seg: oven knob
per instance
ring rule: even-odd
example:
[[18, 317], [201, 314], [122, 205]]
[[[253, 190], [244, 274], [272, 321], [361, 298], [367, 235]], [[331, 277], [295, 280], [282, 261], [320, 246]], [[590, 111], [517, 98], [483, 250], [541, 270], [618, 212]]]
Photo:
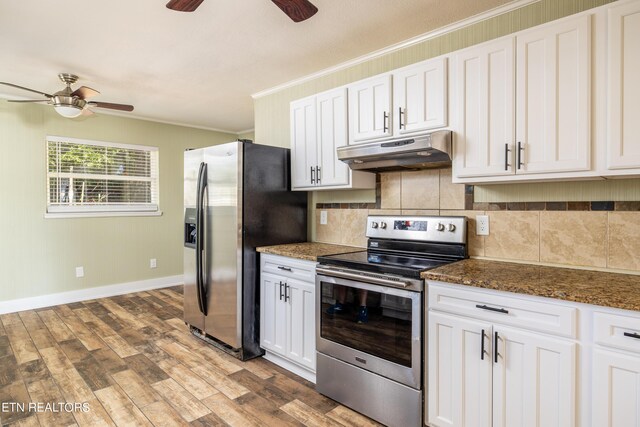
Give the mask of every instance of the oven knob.
[[380, 224], [380, 228], [382, 229], [386, 229], [387, 225], [385, 222], [381, 222]]
[[445, 229], [445, 225], [441, 223], [438, 223], [437, 227], [437, 231], [444, 231]]
[[374, 221], [374, 222], [371, 223], [371, 228], [376, 229], [378, 228], [378, 223]]
[[448, 226], [448, 231], [453, 232], [456, 230], [456, 226], [455, 225], [450, 223]]

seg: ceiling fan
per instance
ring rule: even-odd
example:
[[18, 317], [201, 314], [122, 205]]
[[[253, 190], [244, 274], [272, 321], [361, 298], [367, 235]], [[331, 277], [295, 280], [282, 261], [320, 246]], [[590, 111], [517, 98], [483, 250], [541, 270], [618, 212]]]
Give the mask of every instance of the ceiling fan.
[[[295, 22], [300, 22], [310, 18], [318, 11], [317, 7], [315, 6], [307, 0], [272, 0], [285, 14]], [[196, 10], [204, 0], [170, 0], [166, 5], [167, 8], [177, 11], [186, 12], [192, 12]]]
[[93, 107], [131, 112], [135, 108], [131, 105], [92, 101], [86, 100], [101, 93], [87, 86], [82, 86], [75, 90], [71, 90], [71, 85], [78, 81], [78, 76], [66, 73], [61, 73], [57, 75], [63, 83], [67, 84], [65, 88], [57, 92], [52, 95], [47, 93], [5, 82], [0, 82], [0, 84], [36, 93], [44, 96], [48, 99], [38, 100], [10, 100], [7, 102], [45, 102], [53, 106], [60, 115], [67, 118], [73, 118], [81, 115], [90, 115], [94, 113], [88, 107]]

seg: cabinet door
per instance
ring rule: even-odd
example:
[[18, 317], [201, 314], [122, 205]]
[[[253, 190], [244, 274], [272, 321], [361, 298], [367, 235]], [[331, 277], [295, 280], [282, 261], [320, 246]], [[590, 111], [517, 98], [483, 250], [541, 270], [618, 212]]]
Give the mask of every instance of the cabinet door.
[[355, 83], [348, 87], [349, 116], [350, 136], [350, 143], [356, 143], [365, 142], [369, 140], [392, 135], [391, 94], [391, 75], [387, 74]]
[[640, 355], [630, 355], [598, 349], [594, 349], [593, 364], [593, 396], [592, 400], [593, 420], [592, 425], [604, 427], [636, 427], [640, 425]]
[[575, 425], [576, 403], [576, 344], [572, 341], [553, 338], [512, 328], [494, 326], [494, 330], [497, 334], [498, 363], [494, 363], [493, 378], [493, 427], [527, 426], [566, 427]]
[[322, 187], [342, 185], [348, 185], [350, 178], [350, 170], [347, 164], [337, 159], [337, 148], [347, 145], [348, 134], [347, 121], [347, 93], [345, 87], [318, 95], [316, 100], [317, 110], [317, 137], [319, 148], [319, 160], [318, 185]]
[[[487, 323], [439, 313], [430, 312], [428, 314], [428, 405], [427, 412], [428, 424], [434, 426], [461, 426], [489, 427], [491, 423], [492, 366], [491, 351], [491, 325]], [[482, 355], [483, 341], [486, 352]]]
[[517, 140], [523, 148], [521, 155], [522, 166], [518, 166], [517, 173], [538, 173], [589, 170], [591, 165], [590, 156], [591, 148], [590, 129], [591, 55], [590, 40], [591, 16], [585, 15], [526, 32], [517, 37], [517, 121], [516, 130]]
[[608, 104], [608, 169], [640, 168], [640, 144], [637, 139], [640, 134], [640, 122], [638, 113], [640, 109], [640, 50], [640, 2], [636, 1], [618, 6], [614, 6], [608, 9], [608, 91], [609, 95]]
[[292, 149], [291, 155], [292, 177], [292, 188], [306, 188], [315, 186], [315, 169], [318, 165], [317, 153], [318, 149], [317, 143], [316, 124], [316, 101], [315, 97], [310, 97], [292, 102], [290, 106], [291, 145]]
[[394, 134], [402, 134], [447, 126], [447, 58], [439, 58], [434, 60], [425, 61], [415, 66], [393, 73], [393, 102], [395, 110]]
[[315, 285], [295, 280], [287, 279], [287, 297], [285, 302], [287, 315], [287, 333], [288, 337], [286, 351], [286, 356], [292, 360], [315, 371], [316, 366], [315, 325]]
[[287, 334], [286, 331], [287, 323], [286, 306], [284, 302], [284, 286], [279, 285], [287, 280], [270, 274], [261, 273], [260, 278], [261, 285], [260, 288], [261, 295], [260, 316], [260, 345], [264, 348], [284, 356], [285, 352]]
[[455, 132], [455, 176], [462, 177], [512, 175], [515, 170], [514, 162], [515, 114], [514, 103], [515, 79], [514, 38], [506, 38], [463, 51], [455, 56], [455, 81], [457, 106], [455, 112], [454, 128]]

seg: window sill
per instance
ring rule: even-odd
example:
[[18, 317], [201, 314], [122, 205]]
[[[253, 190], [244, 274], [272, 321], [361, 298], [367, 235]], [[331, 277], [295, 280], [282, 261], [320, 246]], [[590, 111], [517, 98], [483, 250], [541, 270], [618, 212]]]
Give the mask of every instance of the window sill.
[[163, 216], [163, 211], [115, 211], [111, 212], [105, 211], [100, 212], [68, 212], [44, 213], [44, 219], [59, 219], [74, 218], [97, 217], [144, 217]]

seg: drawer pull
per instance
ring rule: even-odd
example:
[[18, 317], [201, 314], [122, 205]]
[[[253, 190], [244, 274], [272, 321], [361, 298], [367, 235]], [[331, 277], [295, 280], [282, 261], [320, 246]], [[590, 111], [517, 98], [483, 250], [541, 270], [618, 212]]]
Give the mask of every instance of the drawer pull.
[[278, 266], [277, 268], [281, 270], [288, 271], [288, 272], [292, 272], [292, 269], [290, 267]]
[[485, 310], [497, 312], [505, 314], [508, 314], [508, 310], [502, 308], [498, 308], [492, 307], [485, 305], [481, 305], [477, 304], [476, 307], [477, 308]]
[[637, 339], [640, 339], [640, 334], [636, 333], [632, 333], [626, 332], [625, 331], [624, 336]]

